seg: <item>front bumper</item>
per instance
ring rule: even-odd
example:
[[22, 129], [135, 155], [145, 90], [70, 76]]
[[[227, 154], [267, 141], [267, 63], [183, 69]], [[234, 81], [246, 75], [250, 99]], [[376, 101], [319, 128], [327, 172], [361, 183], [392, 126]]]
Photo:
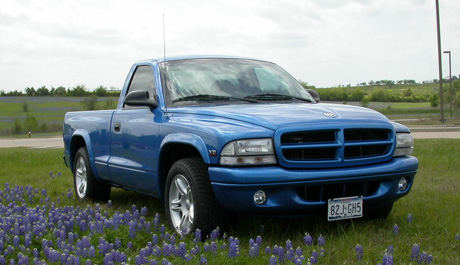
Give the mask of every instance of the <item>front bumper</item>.
[[[259, 215], [290, 217], [320, 215], [326, 214], [326, 209], [328, 196], [339, 197], [348, 196], [352, 193], [347, 192], [347, 187], [364, 187], [363, 192], [353, 191], [362, 194], [351, 194], [364, 196], [364, 211], [389, 204], [406, 195], [412, 187], [418, 167], [418, 160], [414, 157], [401, 157], [392, 159], [388, 162], [371, 165], [346, 168], [295, 170], [278, 167], [253, 167], [241, 168], [209, 167], [209, 174], [212, 186], [219, 204], [224, 210]], [[259, 190], [263, 190], [267, 195], [267, 201], [261, 205], [257, 205], [253, 199], [254, 193]], [[404, 191], [398, 190], [398, 182], [403, 177], [407, 178], [409, 183], [408, 188]], [[316, 199], [312, 199], [307, 193], [313, 191], [321, 195]], [[334, 193], [323, 194], [332, 188], [336, 189]], [[368, 190], [367, 186], [372, 183], [372, 190]]]

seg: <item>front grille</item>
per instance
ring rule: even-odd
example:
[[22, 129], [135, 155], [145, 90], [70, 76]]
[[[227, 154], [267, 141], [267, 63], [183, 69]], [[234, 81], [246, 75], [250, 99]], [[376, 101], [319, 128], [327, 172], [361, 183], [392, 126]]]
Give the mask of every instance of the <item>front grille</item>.
[[324, 202], [334, 198], [338, 198], [358, 196], [371, 196], [376, 194], [381, 182], [379, 181], [372, 181], [368, 182], [351, 183], [331, 185], [311, 186], [299, 188], [297, 191], [299, 196], [303, 199], [310, 202]]
[[320, 130], [288, 131], [280, 133], [278, 140], [281, 148], [279, 153], [281, 164], [288, 167], [292, 166], [298, 168], [316, 168], [364, 165], [390, 159], [394, 143], [393, 139], [394, 135], [392, 130], [387, 128], [354, 128], [334, 129]]

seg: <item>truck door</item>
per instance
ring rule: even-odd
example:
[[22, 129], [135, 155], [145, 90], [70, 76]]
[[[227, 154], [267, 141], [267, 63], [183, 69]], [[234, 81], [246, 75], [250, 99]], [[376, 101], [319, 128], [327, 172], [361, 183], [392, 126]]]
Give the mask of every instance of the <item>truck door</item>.
[[[111, 136], [111, 157], [109, 161], [109, 169], [112, 181], [126, 188], [155, 195], [157, 191], [158, 184], [156, 167], [158, 154], [157, 155], [159, 145], [157, 138], [161, 117], [161, 113], [156, 109], [151, 110], [149, 107], [136, 107], [124, 106], [115, 111], [112, 121]], [[150, 98], [156, 96], [154, 71], [152, 67], [147, 65], [143, 66], [141, 65], [136, 68], [129, 85], [127, 93], [139, 90], [148, 90]]]

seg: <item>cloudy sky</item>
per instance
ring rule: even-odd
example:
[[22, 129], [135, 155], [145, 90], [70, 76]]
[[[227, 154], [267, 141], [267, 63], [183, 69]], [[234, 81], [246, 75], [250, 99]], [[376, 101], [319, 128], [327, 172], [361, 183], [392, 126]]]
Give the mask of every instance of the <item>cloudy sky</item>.
[[[0, 90], [10, 91], [15, 90], [23, 91], [25, 87], [58, 86], [73, 87], [82, 83], [91, 89], [100, 85], [121, 88], [132, 63], [143, 59], [163, 57], [163, 13], [165, 18], [166, 38], [166, 55], [209, 54], [246, 56], [275, 62], [299, 79], [317, 87], [327, 87], [386, 79], [393, 80], [414, 79], [420, 82], [438, 77], [435, 0], [233, 0], [229, 1], [211, 0], [186, 1], [166, 0], [1, 0], [0, 19]], [[440, 0], [442, 50], [452, 50], [452, 74], [458, 76], [460, 72], [460, 2], [456, 0]], [[443, 76], [448, 76], [448, 55], [443, 55]]]

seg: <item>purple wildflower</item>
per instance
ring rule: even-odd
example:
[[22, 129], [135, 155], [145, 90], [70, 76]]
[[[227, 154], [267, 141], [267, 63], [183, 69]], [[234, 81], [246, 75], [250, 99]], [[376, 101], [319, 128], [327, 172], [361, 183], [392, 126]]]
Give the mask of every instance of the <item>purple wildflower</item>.
[[259, 234], [256, 238], [256, 242], [260, 247], [262, 244], [262, 238]]
[[321, 234], [318, 238], [318, 245], [320, 246], [324, 246], [326, 242], [325, 237], [324, 238]]
[[217, 240], [220, 234], [220, 230], [218, 226], [217, 228], [212, 231], [210, 236], [210, 240], [213, 241]]
[[107, 203], [107, 207], [112, 207], [112, 202], [110, 199]]
[[392, 255], [393, 255], [394, 251], [394, 247], [392, 245], [386, 248], [388, 249], [386, 250], [387, 252], [388, 253]]
[[296, 256], [301, 257], [303, 254], [303, 252], [301, 248], [299, 247], [297, 247], [295, 251]]
[[270, 248], [270, 247], [267, 246], [265, 249], [265, 254], [272, 254], [272, 252]]
[[276, 265], [277, 263], [277, 259], [273, 254], [270, 258], [269, 263], [271, 265]]
[[456, 241], [460, 240], [460, 235], [458, 233], [455, 237], [455, 240], [458, 240]]
[[146, 208], [145, 206], [141, 208], [141, 215], [143, 216], [147, 216], [148, 212], [147, 207]]
[[408, 223], [412, 223], [413, 222], [413, 218], [412, 214], [408, 214], [407, 217], [407, 221]]
[[313, 242], [313, 238], [312, 237], [309, 233], [305, 233], [305, 237], [303, 239], [305, 244], [311, 246]]
[[206, 257], [202, 254], [200, 258], [200, 265], [208, 264]]
[[359, 245], [356, 245], [355, 249], [356, 255], [356, 259], [359, 261], [361, 261], [363, 257], [363, 249], [362, 245], [358, 244]]
[[201, 236], [201, 231], [200, 229], [196, 229], [194, 235], [195, 235], [194, 239], [194, 243], [196, 243], [201, 242], [202, 234]]
[[396, 236], [399, 232], [399, 227], [396, 223], [393, 227], [393, 232]]
[[239, 240], [236, 238], [230, 237], [229, 242], [229, 248], [228, 257], [232, 258], [236, 258], [234, 257], [239, 256]]
[[287, 240], [286, 243], [285, 248], [288, 250], [292, 248], [293, 248], [292, 242], [289, 240]]
[[319, 258], [319, 254], [318, 253], [316, 250], [313, 250], [311, 254], [311, 256], [309, 260], [311, 264], [315, 264], [318, 263]]
[[414, 244], [412, 248], [411, 255], [411, 261], [415, 261], [419, 259], [420, 253], [420, 246], [418, 244]]
[[382, 262], [382, 265], [392, 265], [394, 264], [393, 257], [390, 253], [386, 252], [384, 255]]

